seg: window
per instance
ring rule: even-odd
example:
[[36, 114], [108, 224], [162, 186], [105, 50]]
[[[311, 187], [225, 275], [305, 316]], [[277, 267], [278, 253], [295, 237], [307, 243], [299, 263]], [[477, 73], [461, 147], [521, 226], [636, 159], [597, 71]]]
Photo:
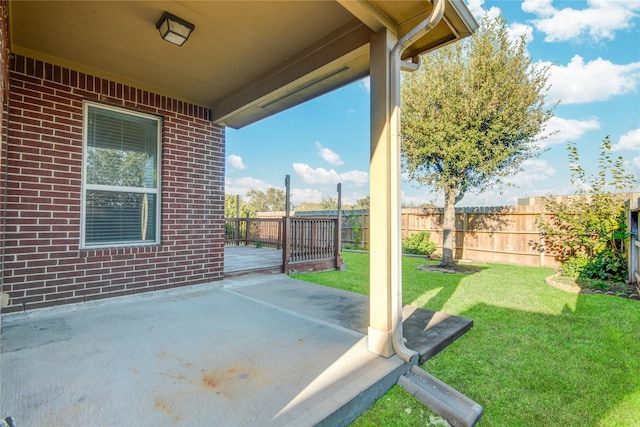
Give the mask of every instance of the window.
[[81, 247], [122, 246], [136, 244], [157, 244], [160, 240], [160, 141], [161, 120], [157, 117], [93, 103], [84, 102], [84, 158], [82, 204]]

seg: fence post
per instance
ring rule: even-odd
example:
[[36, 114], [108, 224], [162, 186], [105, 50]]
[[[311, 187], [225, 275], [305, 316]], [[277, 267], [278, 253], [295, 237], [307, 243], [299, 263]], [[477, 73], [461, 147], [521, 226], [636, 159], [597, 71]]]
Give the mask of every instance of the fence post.
[[234, 234], [234, 238], [235, 244], [239, 246], [239, 234], [240, 230], [239, 211], [240, 196], [238, 194], [236, 197], [236, 213], [235, 217], [236, 217], [235, 227]]
[[[541, 229], [540, 236], [540, 267], [544, 267], [545, 265], [546, 240], [544, 232]], [[545, 214], [544, 209], [540, 216], [540, 219], [541, 223], [544, 222], [544, 218]]]
[[289, 238], [290, 224], [290, 176], [286, 174], [285, 179], [285, 216], [283, 219], [283, 228], [282, 232], [283, 238], [283, 248], [282, 252], [283, 260], [283, 273], [288, 274], [289, 266], [290, 244]]
[[464, 210], [463, 213], [463, 225], [462, 240], [461, 259], [465, 259], [465, 246], [464, 244], [466, 237], [468, 229], [467, 220], [468, 222], [468, 214], [466, 210]]
[[632, 209], [631, 200], [629, 199], [626, 204], [626, 214], [628, 223], [627, 224], [629, 232], [628, 247], [628, 280], [631, 285], [635, 285], [638, 292], [640, 293], [640, 237], [639, 233], [640, 209], [636, 203], [636, 209]]
[[341, 240], [341, 222], [342, 216], [341, 193], [341, 183], [338, 183], [337, 186], [338, 199], [337, 200], [337, 219], [335, 227], [334, 240], [334, 260], [336, 269], [340, 268]]
[[283, 228], [283, 221], [281, 220], [279, 221], [278, 222], [277, 232], [278, 240], [277, 248], [278, 250], [282, 249], [283, 245], [282, 246], [283, 238], [282, 230]]
[[361, 248], [365, 247], [365, 214], [363, 213], [361, 213], [361, 228], [360, 241], [358, 246]]

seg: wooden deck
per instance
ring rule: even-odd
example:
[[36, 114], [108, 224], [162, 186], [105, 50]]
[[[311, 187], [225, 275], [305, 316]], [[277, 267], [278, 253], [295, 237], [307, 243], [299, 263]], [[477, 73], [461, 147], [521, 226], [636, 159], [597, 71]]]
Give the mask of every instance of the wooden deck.
[[282, 273], [282, 250], [271, 248], [257, 248], [254, 246], [243, 245], [235, 246], [230, 245], [225, 247], [224, 266], [224, 273], [226, 277], [231, 277], [245, 274], [249, 274], [262, 272], [267, 273]]

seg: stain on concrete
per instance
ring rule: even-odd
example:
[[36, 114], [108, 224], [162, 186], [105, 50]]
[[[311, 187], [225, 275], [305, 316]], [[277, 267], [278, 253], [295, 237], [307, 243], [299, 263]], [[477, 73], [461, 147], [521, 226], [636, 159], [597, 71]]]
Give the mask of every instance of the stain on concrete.
[[163, 399], [156, 399], [154, 403], [154, 404], [156, 408], [161, 410], [169, 415], [172, 415], [174, 411], [172, 407]]
[[213, 389], [217, 388], [220, 384], [220, 380], [215, 375], [215, 373], [207, 373], [202, 376], [202, 386], [208, 389]]
[[247, 386], [245, 381], [250, 380], [254, 386], [260, 383], [259, 379], [260, 377], [259, 372], [254, 368], [232, 368], [224, 370], [214, 370], [203, 372], [201, 376], [201, 384], [202, 388], [208, 391], [215, 391], [217, 395], [221, 395], [229, 399], [234, 399], [237, 393]]

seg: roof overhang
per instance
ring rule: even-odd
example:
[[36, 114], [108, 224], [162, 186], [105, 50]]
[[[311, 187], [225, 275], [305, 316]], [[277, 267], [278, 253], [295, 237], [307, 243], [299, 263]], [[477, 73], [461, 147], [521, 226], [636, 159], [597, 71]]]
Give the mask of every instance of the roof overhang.
[[[92, 2], [10, 1], [10, 39], [12, 52], [145, 89], [210, 108], [214, 122], [236, 128], [242, 127], [362, 78], [369, 73], [369, 42], [372, 34], [386, 29], [401, 36], [430, 13], [432, 6], [428, 1], [340, 1], [270, 2], [220, 1], [153, 1]], [[403, 58], [409, 58], [470, 35], [477, 25], [462, 0], [446, 0], [445, 16], [438, 26], [407, 49]], [[177, 47], [161, 39], [154, 24], [165, 10], [195, 24], [195, 30], [183, 47]]]

